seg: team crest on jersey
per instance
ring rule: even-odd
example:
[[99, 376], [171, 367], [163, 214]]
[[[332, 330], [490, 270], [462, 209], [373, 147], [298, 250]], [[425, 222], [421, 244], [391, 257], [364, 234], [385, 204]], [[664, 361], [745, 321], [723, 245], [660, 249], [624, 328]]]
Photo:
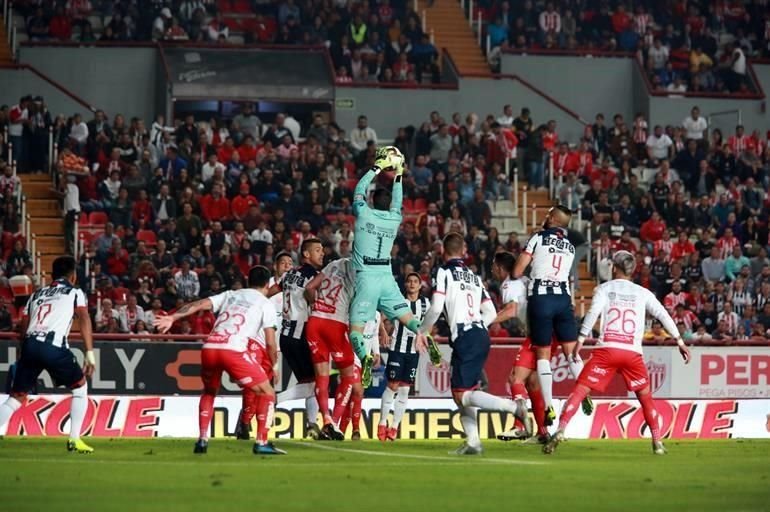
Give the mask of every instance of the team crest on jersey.
[[656, 392], [661, 388], [665, 381], [667, 370], [665, 363], [657, 363], [650, 359], [646, 364], [647, 371], [648, 371], [651, 390], [652, 394]]
[[616, 297], [616, 296], [615, 292], [609, 292], [608, 295], [608, 297], [610, 301], [614, 301]]
[[442, 359], [441, 363], [438, 367], [428, 363], [426, 370], [428, 378], [432, 386], [438, 393], [442, 394], [448, 391], [451, 385], [451, 373], [449, 365], [446, 360]]

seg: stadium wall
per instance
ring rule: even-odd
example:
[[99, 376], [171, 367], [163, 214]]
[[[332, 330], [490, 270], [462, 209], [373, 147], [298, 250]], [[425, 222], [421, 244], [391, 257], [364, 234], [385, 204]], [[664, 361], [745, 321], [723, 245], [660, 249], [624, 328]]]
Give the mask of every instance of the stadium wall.
[[[153, 120], [161, 104], [161, 98], [158, 98], [158, 82], [165, 82], [165, 77], [159, 75], [157, 49], [153, 47], [122, 48], [23, 46], [19, 50], [21, 63], [32, 65], [97, 108], [103, 109], [110, 115], [121, 113], [128, 117], [141, 116], [147, 124]], [[50, 106], [51, 112], [71, 114], [77, 111], [82, 112], [82, 108], [57, 109]], [[31, 85], [26, 90], [32, 94], [39, 94]]]
[[[558, 57], [504, 54], [501, 61], [501, 72], [520, 76], [575, 111], [584, 118], [592, 122], [597, 113], [604, 113], [605, 118], [611, 118], [615, 113], [620, 113], [627, 119], [631, 118], [641, 105], [636, 105], [634, 62], [627, 58], [603, 58], [563, 56]], [[513, 110], [518, 111], [516, 104]]]
[[18, 103], [19, 98], [27, 94], [43, 96], [52, 114], [65, 113], [83, 112], [87, 109], [78, 102], [35, 73], [31, 70], [22, 68], [0, 68], [0, 104], [14, 105]]

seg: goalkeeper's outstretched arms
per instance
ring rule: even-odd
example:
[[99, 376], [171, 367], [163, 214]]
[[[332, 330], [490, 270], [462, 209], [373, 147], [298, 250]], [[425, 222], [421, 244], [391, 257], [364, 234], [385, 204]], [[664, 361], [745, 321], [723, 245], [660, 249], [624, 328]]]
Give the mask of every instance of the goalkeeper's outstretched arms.
[[381, 169], [375, 166], [366, 172], [361, 178], [354, 189], [353, 208], [353, 215], [358, 216], [360, 212], [368, 208], [367, 200], [368, 190], [369, 186]]

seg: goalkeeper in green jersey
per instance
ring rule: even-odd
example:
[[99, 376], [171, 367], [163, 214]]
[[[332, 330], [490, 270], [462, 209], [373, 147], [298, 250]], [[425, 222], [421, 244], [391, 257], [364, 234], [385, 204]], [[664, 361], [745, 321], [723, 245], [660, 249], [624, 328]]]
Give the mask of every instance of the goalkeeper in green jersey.
[[[404, 156], [393, 145], [377, 149], [374, 165], [359, 181], [354, 191], [353, 212], [356, 218], [352, 260], [356, 274], [354, 295], [350, 309], [350, 341], [356, 354], [362, 362], [362, 382], [366, 388], [371, 381], [371, 371], [373, 360], [365, 344], [363, 334], [364, 325], [375, 317], [375, 313], [378, 309], [390, 320], [398, 319], [400, 323], [418, 335], [416, 339], [416, 348], [423, 353], [428, 345], [425, 335], [419, 335], [420, 321], [414, 317], [397, 284], [392, 272], [390, 254], [402, 220], [401, 212], [403, 193]], [[368, 186], [382, 170], [393, 170], [395, 174], [392, 192], [381, 187], [374, 191], [371, 208], [367, 201]], [[440, 363], [440, 353], [437, 346], [430, 340], [431, 361], [437, 358]]]

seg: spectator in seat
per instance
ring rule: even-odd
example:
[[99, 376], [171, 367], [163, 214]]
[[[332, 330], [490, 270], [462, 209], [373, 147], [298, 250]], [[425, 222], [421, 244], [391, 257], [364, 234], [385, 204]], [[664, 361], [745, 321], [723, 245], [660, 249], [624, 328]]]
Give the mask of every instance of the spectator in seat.
[[106, 255], [106, 269], [112, 280], [116, 285], [123, 278], [128, 278], [129, 262], [129, 255], [127, 250], [122, 247], [122, 241], [118, 238], [114, 238], [110, 249]]
[[473, 199], [468, 208], [470, 220], [470, 225], [485, 231], [489, 230], [491, 219], [491, 211], [489, 206], [484, 197], [483, 191], [477, 188], [474, 193]]
[[171, 21], [173, 17], [171, 11], [168, 7], [163, 7], [158, 15], [154, 20], [152, 28], [152, 39], [155, 41], [162, 39], [166, 33], [167, 29], [171, 26]]
[[734, 281], [744, 266], [750, 267], [750, 261], [747, 257], [743, 255], [741, 245], [737, 245], [733, 247], [731, 255], [725, 260], [725, 275], [728, 281]]
[[110, 213], [109, 217], [111, 222], [115, 225], [121, 227], [129, 227], [132, 223], [132, 210], [133, 206], [128, 196], [128, 191], [122, 187], [118, 191], [118, 195], [114, 202], [110, 206]]
[[201, 233], [203, 226], [201, 218], [193, 213], [193, 208], [191, 203], [187, 202], [182, 205], [182, 216], [176, 220], [176, 228], [186, 241], [189, 239], [194, 229], [195, 233]]
[[42, 7], [37, 7], [33, 16], [30, 17], [27, 22], [27, 33], [30, 40], [34, 42], [48, 40], [50, 33], [50, 28], [48, 19], [44, 14]]
[[170, 219], [176, 218], [177, 214], [177, 206], [176, 201], [170, 194], [170, 189], [168, 184], [165, 183], [161, 186], [159, 194], [154, 197], [152, 201], [153, 218], [158, 225]]
[[665, 222], [661, 218], [658, 212], [655, 210], [649, 220], [643, 223], [640, 230], [640, 237], [643, 242], [650, 244], [662, 239], [663, 233], [667, 230]]
[[51, 38], [61, 41], [69, 41], [72, 37], [72, 25], [70, 19], [66, 14], [63, 6], [59, 5], [56, 9], [54, 15], [51, 19], [49, 25], [49, 34]]
[[230, 208], [230, 203], [223, 193], [222, 185], [216, 183], [212, 186], [211, 193], [204, 196], [201, 201], [201, 208], [203, 220], [208, 224], [218, 220], [224, 224], [230, 224], [232, 219]]
[[119, 324], [120, 316], [119, 312], [113, 308], [112, 300], [108, 298], [104, 298], [101, 302], [101, 309], [97, 311], [94, 319], [95, 323], [95, 328], [97, 332], [111, 332], [113, 333], [120, 332], [118, 328]]
[[182, 169], [187, 168], [187, 162], [178, 155], [177, 147], [171, 146], [166, 149], [166, 157], [159, 162], [159, 166], [162, 170], [163, 176], [166, 181], [173, 181], [178, 177]]
[[275, 208], [283, 211], [285, 215], [285, 219], [287, 224], [292, 227], [294, 226], [299, 218], [300, 213], [303, 209], [301, 202], [294, 193], [292, 185], [284, 184], [281, 189], [281, 195], [275, 203]]
[[178, 297], [185, 301], [190, 301], [195, 299], [199, 296], [200, 290], [200, 285], [197, 273], [191, 269], [191, 262], [189, 258], [184, 258], [182, 261], [180, 270], [174, 275], [174, 280], [176, 287]]
[[231, 211], [235, 220], [242, 221], [248, 213], [251, 206], [258, 206], [258, 202], [254, 196], [250, 194], [250, 186], [246, 183], [244, 183], [239, 186], [239, 195], [234, 198], [231, 203]]
[[358, 119], [357, 127], [350, 132], [350, 143], [352, 148], [355, 152], [359, 152], [365, 150], [369, 141], [373, 141], [375, 145], [378, 143], [377, 135], [374, 129], [368, 126], [368, 118], [362, 114]]

